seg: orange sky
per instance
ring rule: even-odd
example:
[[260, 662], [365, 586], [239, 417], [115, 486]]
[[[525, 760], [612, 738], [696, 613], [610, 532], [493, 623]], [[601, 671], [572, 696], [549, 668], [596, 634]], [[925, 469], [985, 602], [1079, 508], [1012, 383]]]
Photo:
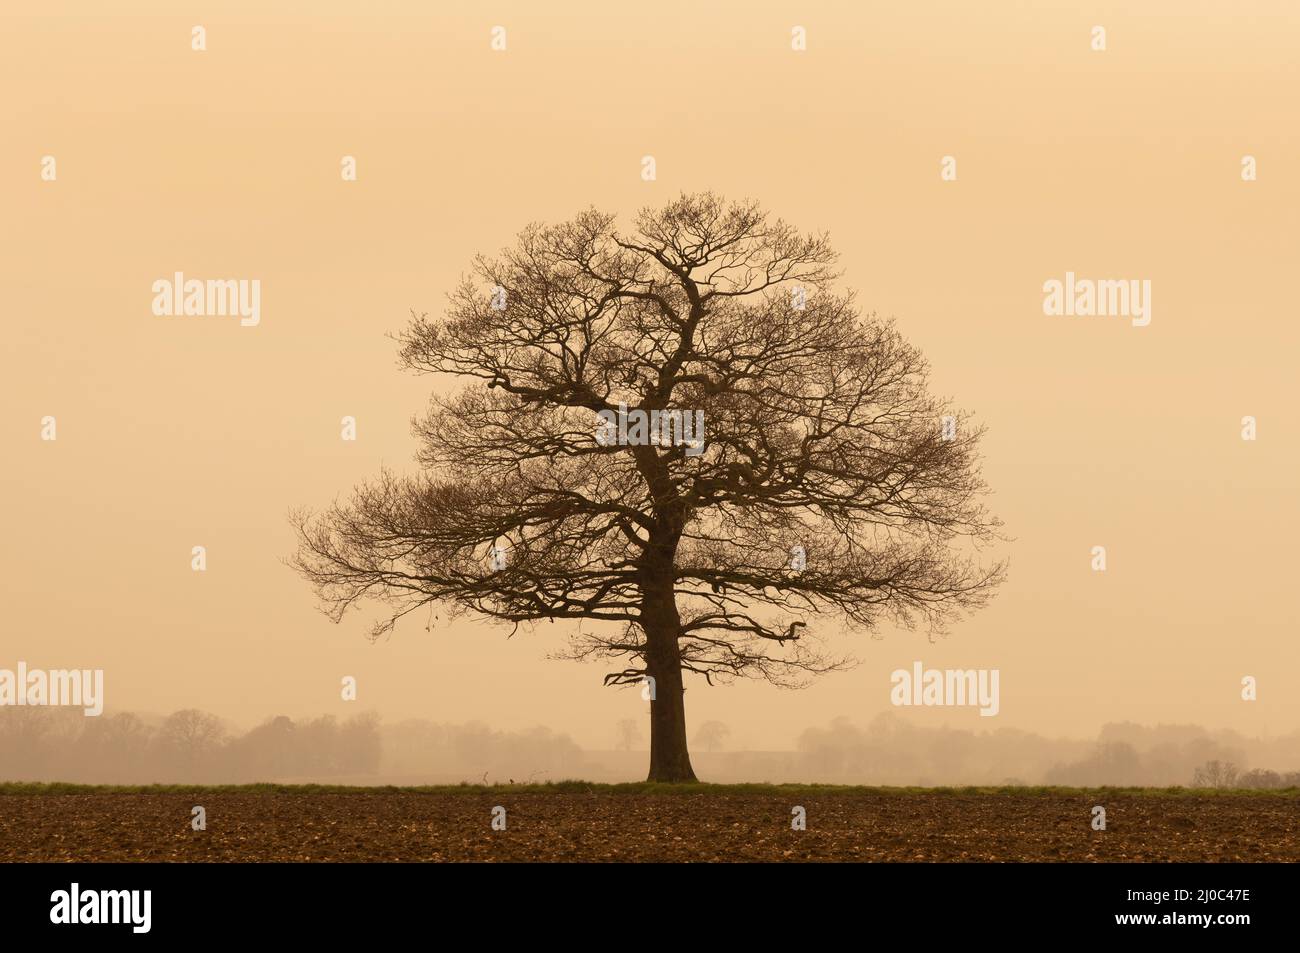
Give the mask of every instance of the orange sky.
[[[590, 746], [610, 745], [616, 720], [644, 712], [638, 692], [602, 689], [600, 667], [544, 660], [562, 646], [558, 626], [507, 641], [502, 630], [408, 619], [388, 642], [367, 643], [361, 618], [334, 627], [316, 612], [308, 587], [279, 561], [293, 550], [288, 508], [326, 503], [381, 467], [413, 468], [409, 418], [422, 409], [431, 382], [398, 373], [392, 340], [411, 309], [435, 311], [474, 253], [496, 251], [529, 221], [562, 219], [591, 204], [624, 216], [688, 189], [752, 198], [806, 230], [828, 230], [862, 304], [896, 320], [932, 363], [934, 387], [988, 424], [984, 472], [1009, 535], [1010, 576], [993, 605], [937, 643], [894, 630], [853, 643], [862, 665], [797, 693], [750, 685], [687, 692], [689, 722], [727, 721], [737, 747], [785, 748], [803, 728], [844, 713], [862, 721], [889, 707], [890, 671], [912, 665], [1000, 669], [1001, 712], [911, 711], [910, 717], [1083, 736], [1108, 720], [1191, 721], [1258, 734], [1300, 728], [1300, 645], [1291, 576], [1300, 515], [1293, 498], [1300, 455], [1294, 362], [1300, 346], [1292, 284], [1300, 233], [1300, 8], [1291, 2], [1097, 3], [1076, 14], [1010, 3], [993, 12], [955, 1], [887, 5], [805, 3], [492, 5], [293, 3], [133, 3], [111, 18], [95, 3], [43, 3], [0, 15], [0, 246], [7, 314], [0, 370], [4, 470], [0, 665], [103, 668], [108, 710], [201, 707], [238, 720], [373, 707], [387, 718], [481, 719], [504, 729], [544, 723]], [[150, 284], [179, 270], [192, 277], [260, 279], [261, 322], [154, 317]], [[1066, 274], [1151, 281], [1152, 322], [1044, 316], [1042, 284]], [[358, 677], [359, 702], [339, 701], [341, 676]], [[1259, 701], [1240, 700], [1241, 676], [1259, 678]], [[341, 416], [358, 418], [358, 442], [339, 440]], [[1091, 546], [1107, 546], [1109, 570], [1090, 571]], [[190, 571], [192, 546], [207, 546], [208, 571]], [[940, 181], [942, 156], [957, 157], [958, 181]], [[340, 180], [342, 156], [357, 157], [358, 181]], [[1258, 417], [1258, 440], [1240, 440], [1240, 419]], [[655, 155], [658, 181], [641, 181], [640, 158]], [[58, 441], [39, 439], [43, 416], [57, 417]], [[807, 27], [808, 50], [790, 50], [792, 26]], [[508, 50], [492, 52], [489, 30], [505, 25]], [[1089, 49], [1093, 25], [1106, 26], [1107, 51]], [[1240, 179], [1245, 154], [1258, 159], [1258, 182]], [[207, 29], [207, 51], [190, 49], [194, 24]], [[43, 155], [56, 157], [57, 180], [41, 181]]]

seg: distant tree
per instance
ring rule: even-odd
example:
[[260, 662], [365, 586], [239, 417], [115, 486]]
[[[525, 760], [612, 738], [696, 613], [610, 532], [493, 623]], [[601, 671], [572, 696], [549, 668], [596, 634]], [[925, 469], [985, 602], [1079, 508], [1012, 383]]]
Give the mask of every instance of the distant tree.
[[1238, 786], [1253, 789], [1276, 789], [1284, 786], [1282, 776], [1277, 772], [1266, 769], [1253, 769], [1243, 773], [1238, 780]]
[[378, 772], [382, 754], [382, 743], [379, 731], [380, 716], [374, 712], [364, 712], [348, 718], [342, 725], [338, 735], [340, 748], [337, 760], [338, 770], [348, 774], [373, 774]]
[[11, 780], [39, 779], [42, 773], [54, 766], [56, 747], [49, 742], [54, 724], [53, 709], [39, 706], [0, 706], [0, 779]]
[[721, 749], [730, 733], [730, 729], [721, 721], [711, 720], [702, 724], [695, 737], [695, 744], [707, 751], [714, 752]]
[[278, 778], [291, 776], [297, 773], [299, 763], [295, 754], [297, 746], [297, 727], [291, 718], [280, 714], [258, 725], [234, 742], [231, 747], [236, 769], [244, 779], [259, 781], [270, 781]]
[[153, 732], [135, 713], [123, 712], [112, 716], [106, 721], [105, 728], [109, 743], [118, 756], [134, 764], [143, 756]]
[[308, 775], [346, 773], [341, 766], [343, 760], [339, 726], [334, 715], [326, 715], [315, 719], [297, 724], [293, 734], [292, 749], [295, 755], [293, 769], [294, 774]]
[[77, 743], [77, 758], [89, 780], [123, 783], [139, 780], [148, 771], [146, 763], [153, 731], [136, 715], [128, 711], [89, 719]]
[[1227, 789], [1237, 786], [1239, 775], [1237, 767], [1232, 762], [1216, 760], [1211, 760], [1195, 770], [1192, 782], [1193, 787], [1204, 788]]
[[1100, 778], [1104, 779], [1101, 783], [1120, 785], [1136, 785], [1141, 783], [1141, 767], [1140, 758], [1134, 746], [1126, 742], [1099, 742], [1095, 754], [1097, 771]]
[[[974, 543], [996, 539], [998, 522], [985, 511], [977, 457], [982, 428], [929, 392], [927, 363], [890, 323], [859, 311], [852, 293], [836, 289], [835, 254], [823, 234], [803, 234], [755, 206], [701, 193], [641, 213], [630, 232], [594, 209], [558, 226], [531, 226], [498, 258], [479, 257], [440, 319], [416, 316], [401, 338], [401, 361], [410, 371], [458, 377], [469, 384], [453, 396], [437, 395], [414, 428], [425, 473], [405, 478], [387, 472], [321, 514], [295, 513], [300, 545], [295, 562], [335, 622], [363, 598], [385, 599], [393, 609], [371, 634], [388, 632], [400, 617], [435, 603], [516, 626], [545, 621], [581, 622], [569, 656], [617, 660], [606, 684], [655, 683], [650, 705], [650, 781], [695, 780], [687, 745], [684, 672], [712, 681], [744, 676], [789, 685], [848, 664], [818, 647], [816, 630], [869, 632], [885, 622], [935, 629], [956, 612], [981, 606], [1002, 577], [1002, 565], [982, 566]], [[703, 413], [704, 431], [685, 432]]]
[[631, 719], [622, 719], [617, 723], [618, 747], [622, 750], [629, 750], [641, 744], [643, 740], [641, 730], [635, 721]]
[[202, 767], [211, 767], [214, 757], [225, 739], [225, 729], [220, 719], [213, 715], [196, 709], [186, 709], [172, 713], [164, 722], [158, 731], [158, 741], [162, 749], [165, 768], [172, 767], [180, 770], [186, 778], [194, 778]]

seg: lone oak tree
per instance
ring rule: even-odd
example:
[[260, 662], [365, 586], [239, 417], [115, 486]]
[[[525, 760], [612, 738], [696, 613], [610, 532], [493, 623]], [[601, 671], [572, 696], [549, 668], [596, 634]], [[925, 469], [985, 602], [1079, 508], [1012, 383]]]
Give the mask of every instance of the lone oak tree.
[[[926, 392], [926, 363], [889, 323], [857, 312], [852, 294], [835, 292], [834, 255], [824, 235], [804, 235], [749, 203], [731, 203], [708, 193], [682, 196], [663, 209], [642, 211], [632, 232], [619, 231], [613, 216], [590, 210], [559, 226], [530, 226], [497, 258], [478, 257], [440, 320], [417, 315], [400, 337], [402, 366], [417, 372], [453, 375], [469, 382], [452, 396], [434, 396], [427, 414], [413, 422], [422, 472], [408, 477], [386, 472], [323, 512], [294, 514], [300, 545], [293, 564], [314, 584], [327, 614], [337, 622], [360, 599], [377, 596], [391, 607], [372, 634], [388, 631], [400, 617], [432, 602], [514, 624], [574, 619], [567, 657], [619, 659], [605, 683], [652, 685], [650, 781], [694, 781], [687, 745], [683, 672], [713, 680], [755, 675], [786, 686], [848, 663], [824, 653], [817, 626], [872, 631], [884, 618], [906, 627], [938, 626], [953, 613], [981, 605], [1003, 575], [1002, 563], [981, 567], [978, 544], [998, 538], [998, 522], [984, 511], [976, 451], [981, 430]], [[619, 444], [601, 433], [599, 411], [618, 412], [620, 403], [635, 411], [705, 411], [704, 450], [657, 438]]]

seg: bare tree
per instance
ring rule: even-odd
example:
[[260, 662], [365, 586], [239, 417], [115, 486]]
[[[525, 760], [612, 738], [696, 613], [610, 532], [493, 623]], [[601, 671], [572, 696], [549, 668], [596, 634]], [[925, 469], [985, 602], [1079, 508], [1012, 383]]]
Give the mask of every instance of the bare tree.
[[[976, 456], [981, 429], [927, 392], [927, 365], [888, 322], [858, 312], [852, 294], [835, 291], [834, 255], [824, 235], [804, 235], [756, 207], [707, 195], [684, 195], [661, 210], [643, 210], [631, 232], [620, 231], [613, 216], [590, 210], [559, 226], [530, 226], [498, 258], [479, 257], [438, 320], [416, 315], [400, 338], [402, 364], [415, 372], [455, 375], [472, 383], [451, 397], [436, 396], [414, 427], [424, 472], [406, 478], [387, 472], [322, 513], [295, 512], [300, 542], [294, 565], [315, 585], [327, 613], [336, 621], [363, 597], [381, 597], [393, 608], [376, 637], [407, 613], [436, 602], [519, 626], [543, 620], [578, 622], [569, 657], [619, 659], [606, 684], [635, 684], [652, 677], [650, 780], [693, 780], [686, 735], [683, 672], [715, 680], [747, 675], [789, 685], [845, 665], [810, 628], [872, 630], [885, 621], [935, 628], [955, 611], [980, 606], [1002, 576], [1002, 564], [981, 565], [976, 546], [997, 538], [998, 522], [985, 512]], [[686, 439], [681, 422], [704, 413], [703, 444]], [[673, 425], [648, 433], [638, 415], [654, 412]]]
[[1239, 774], [1238, 769], [1234, 763], [1229, 761], [1211, 760], [1195, 770], [1192, 782], [1192, 787], [1203, 788], [1230, 789], [1236, 787]]
[[177, 711], [168, 716], [160, 728], [158, 737], [164, 756], [173, 768], [179, 768], [187, 778], [193, 777], [202, 765], [210, 767], [209, 761], [225, 740], [225, 729], [220, 719], [213, 715], [196, 709], [186, 709]]
[[1237, 780], [1237, 786], [1250, 789], [1275, 789], [1284, 787], [1283, 776], [1277, 772], [1266, 769], [1252, 769], [1242, 774]]
[[618, 747], [626, 752], [642, 742], [642, 734], [636, 722], [632, 719], [625, 718], [620, 720], [617, 725], [618, 741]]
[[701, 725], [694, 738], [696, 746], [710, 752], [715, 752], [721, 749], [730, 733], [730, 729], [721, 721], [710, 720]]

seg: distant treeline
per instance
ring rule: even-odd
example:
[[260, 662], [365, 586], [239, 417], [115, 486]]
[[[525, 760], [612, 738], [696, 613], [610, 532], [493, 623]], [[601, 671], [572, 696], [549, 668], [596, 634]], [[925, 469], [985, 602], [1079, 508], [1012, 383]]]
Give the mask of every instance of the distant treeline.
[[1144, 726], [1133, 723], [1105, 724], [1095, 741], [1052, 739], [1010, 727], [983, 731], [918, 726], [898, 714], [887, 711], [862, 728], [842, 717], [828, 727], [805, 730], [798, 743], [800, 766], [811, 779], [849, 783], [945, 785], [952, 784], [1043, 784], [1065, 786], [1156, 786], [1263, 787], [1300, 786], [1300, 732], [1266, 740], [1250, 739], [1231, 731], [1212, 732], [1195, 725]]
[[416, 720], [382, 726], [375, 713], [363, 713], [340, 721], [332, 716], [297, 721], [284, 716], [273, 717], [245, 733], [235, 732], [217, 716], [191, 708], [160, 718], [125, 712], [86, 718], [80, 711], [55, 707], [0, 707], [0, 781], [61, 781], [91, 783], [236, 783], [260, 781], [346, 779], [348, 783], [383, 783], [388, 776], [430, 781], [489, 780], [551, 780], [582, 776], [587, 767], [582, 750], [569, 738], [542, 728], [513, 733], [494, 731], [482, 724], [442, 725]]
[[[77, 710], [41, 707], [0, 707], [0, 780], [100, 783], [225, 783], [336, 779], [346, 783], [443, 783], [460, 781], [639, 780], [645, 776], [644, 751], [585, 751], [567, 736], [542, 727], [520, 732], [496, 731], [481, 723], [441, 724], [412, 719], [385, 726], [373, 712], [339, 720], [331, 716], [296, 721], [279, 715], [241, 734], [212, 714], [190, 709], [159, 718], [121, 712], [88, 719]], [[728, 734], [723, 724], [692, 754], [700, 776], [718, 782], [811, 782], [904, 785], [1012, 784], [1249, 787], [1300, 786], [1300, 732], [1264, 740], [1188, 725], [1107, 724], [1093, 741], [1053, 739], [1011, 728], [980, 731], [920, 725], [896, 712], [884, 712], [862, 727], [843, 717], [824, 727], [805, 730], [793, 751], [714, 751]]]
[[147, 719], [129, 712], [86, 718], [77, 710], [42, 707], [0, 707], [0, 780], [53, 780], [90, 783], [239, 783], [287, 777], [374, 774], [379, 768], [382, 749], [377, 716], [368, 712], [339, 722], [331, 715], [297, 723], [283, 716], [273, 718], [243, 734], [231, 734], [221, 718], [193, 709], [178, 711], [162, 719]]

